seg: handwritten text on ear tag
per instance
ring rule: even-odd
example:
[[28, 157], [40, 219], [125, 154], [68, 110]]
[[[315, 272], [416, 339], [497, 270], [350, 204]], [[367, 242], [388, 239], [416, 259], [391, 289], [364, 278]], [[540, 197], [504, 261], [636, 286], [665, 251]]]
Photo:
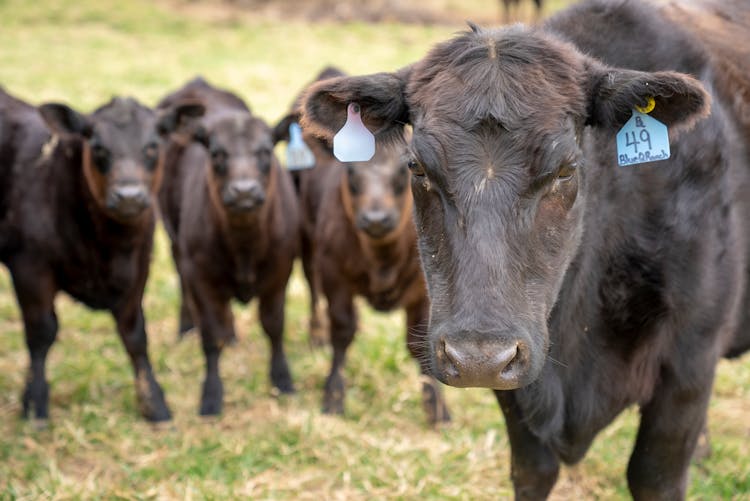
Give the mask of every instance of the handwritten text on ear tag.
[[646, 114], [654, 109], [653, 98], [649, 98], [649, 106], [640, 110], [633, 110], [631, 117], [617, 134], [616, 139], [617, 145], [618, 165], [625, 166], [668, 159], [670, 155], [669, 139], [667, 126]]
[[360, 112], [360, 106], [356, 103], [349, 103], [347, 109], [347, 119], [344, 125], [333, 138], [333, 151], [336, 158], [340, 161], [345, 162], [368, 161], [374, 156], [375, 150], [375, 139], [372, 133], [366, 128], [361, 119]]
[[292, 122], [289, 127], [289, 140], [286, 151], [287, 168], [290, 170], [297, 170], [311, 168], [315, 166], [315, 156], [303, 140], [301, 128], [296, 122]]

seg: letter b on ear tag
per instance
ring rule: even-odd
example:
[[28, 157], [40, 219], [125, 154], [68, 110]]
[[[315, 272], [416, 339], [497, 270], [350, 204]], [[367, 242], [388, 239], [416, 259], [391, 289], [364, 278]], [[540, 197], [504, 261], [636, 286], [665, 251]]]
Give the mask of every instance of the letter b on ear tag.
[[347, 110], [347, 119], [344, 125], [333, 138], [333, 151], [336, 158], [340, 161], [344, 162], [367, 161], [373, 157], [375, 152], [375, 139], [372, 133], [366, 128], [361, 119], [359, 105], [355, 103], [349, 103]]

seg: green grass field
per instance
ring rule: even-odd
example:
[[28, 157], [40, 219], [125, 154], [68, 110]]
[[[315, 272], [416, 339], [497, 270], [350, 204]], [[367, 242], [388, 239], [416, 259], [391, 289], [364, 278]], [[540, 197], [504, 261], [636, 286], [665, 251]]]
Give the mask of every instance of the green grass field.
[[[51, 384], [51, 422], [42, 430], [18, 418], [27, 362], [22, 326], [6, 269], [0, 269], [0, 499], [302, 499], [323, 500], [384, 499], [503, 499], [511, 496], [508, 447], [502, 416], [489, 390], [445, 388], [455, 421], [439, 430], [427, 429], [421, 408], [419, 375], [403, 344], [403, 314], [380, 315], [360, 304], [361, 322], [346, 372], [349, 386], [346, 417], [326, 417], [319, 412], [323, 381], [329, 366], [328, 350], [311, 350], [307, 341], [307, 292], [297, 269], [288, 290], [287, 349], [298, 394], [278, 399], [271, 394], [268, 379], [268, 345], [257, 323], [256, 304], [235, 307], [239, 343], [223, 354], [222, 371], [226, 390], [224, 415], [214, 420], [196, 416], [204, 365], [197, 335], [176, 342], [177, 282], [163, 231], [159, 230], [145, 302], [152, 361], [175, 418], [169, 425], [154, 427], [141, 421], [136, 411], [131, 369], [108, 314], [92, 312], [60, 294], [56, 305], [62, 329], [49, 357], [48, 378]], [[0, 86], [28, 101], [62, 100], [86, 112], [117, 94], [133, 95], [150, 105], [197, 73], [244, 96], [257, 113], [271, 122], [279, 119], [298, 90], [325, 64], [333, 63], [352, 73], [392, 70], [419, 58], [434, 43], [461, 29], [462, 20], [474, 14], [483, 20], [482, 5], [495, 2], [442, 2], [456, 11], [456, 25], [426, 26], [391, 24], [282, 22], [245, 14], [233, 19], [196, 4], [107, 0], [53, 1], [0, 0]], [[690, 499], [750, 499], [750, 355], [740, 360], [720, 366], [709, 418], [714, 455], [691, 469]], [[602, 432], [582, 464], [564, 469], [552, 497], [559, 499], [627, 499], [625, 471], [637, 424], [637, 411], [633, 408]]]

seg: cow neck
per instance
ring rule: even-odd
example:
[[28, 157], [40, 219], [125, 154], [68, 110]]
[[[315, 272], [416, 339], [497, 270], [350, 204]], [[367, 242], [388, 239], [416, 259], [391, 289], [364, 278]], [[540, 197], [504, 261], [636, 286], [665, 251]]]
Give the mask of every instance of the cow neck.
[[233, 214], [226, 210], [219, 200], [216, 190], [208, 189], [212, 214], [223, 237], [235, 259], [240, 257], [244, 260], [266, 255], [269, 245], [269, 233], [268, 228], [271, 226], [276, 204], [277, 174], [276, 169], [272, 168], [265, 200], [262, 206], [256, 211], [245, 214]]

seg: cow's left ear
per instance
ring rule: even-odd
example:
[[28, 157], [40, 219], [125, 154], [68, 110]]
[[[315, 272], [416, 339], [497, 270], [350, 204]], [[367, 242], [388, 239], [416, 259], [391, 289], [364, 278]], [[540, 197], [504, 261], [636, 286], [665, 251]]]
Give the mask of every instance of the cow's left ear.
[[179, 132], [193, 132], [185, 130], [192, 119], [200, 117], [205, 114], [205, 105], [198, 101], [188, 101], [180, 102], [164, 110], [162, 110], [156, 124], [157, 131], [163, 138], [172, 133]]
[[300, 120], [300, 114], [297, 112], [287, 114], [281, 119], [279, 121], [273, 128], [272, 135], [274, 145], [282, 141], [289, 141], [289, 128], [291, 124]]
[[93, 134], [93, 125], [87, 117], [64, 104], [56, 103], [47, 103], [39, 106], [38, 109], [42, 117], [53, 132], [60, 135], [79, 135], [88, 138]]
[[619, 129], [630, 117], [635, 106], [646, 106], [652, 97], [655, 102], [655, 107], [649, 114], [669, 127], [672, 132], [689, 129], [699, 120], [709, 114], [711, 100], [710, 96], [699, 81], [688, 75], [670, 71], [653, 73], [630, 70], [607, 68], [597, 64], [590, 71], [589, 109], [587, 123], [593, 126]]

